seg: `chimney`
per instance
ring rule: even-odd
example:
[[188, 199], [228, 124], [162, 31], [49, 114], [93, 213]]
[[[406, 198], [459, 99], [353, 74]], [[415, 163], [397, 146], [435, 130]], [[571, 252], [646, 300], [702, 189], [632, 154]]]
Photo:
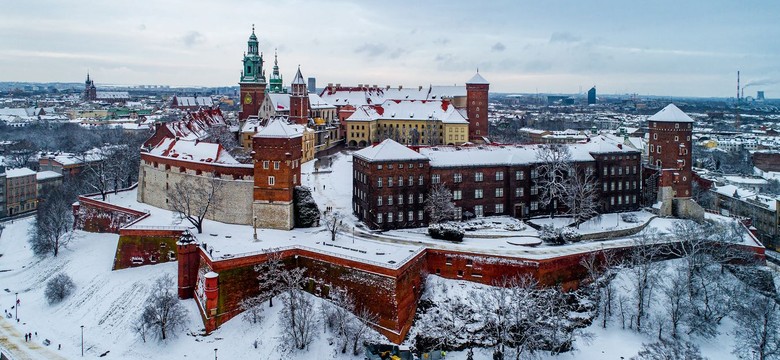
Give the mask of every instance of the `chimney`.
[[391, 86], [390, 85], [386, 85], [386, 90], [389, 90]]
[[398, 88], [399, 91], [403, 89], [403, 86], [401, 85], [399, 85]]
[[418, 89], [418, 91], [421, 91], [423, 87], [424, 86], [419, 86]]

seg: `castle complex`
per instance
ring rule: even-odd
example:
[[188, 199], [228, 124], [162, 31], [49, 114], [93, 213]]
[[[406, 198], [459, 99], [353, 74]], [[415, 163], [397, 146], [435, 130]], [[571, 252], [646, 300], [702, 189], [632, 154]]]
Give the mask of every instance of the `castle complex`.
[[[563, 203], [541, 206], [539, 145], [489, 144], [488, 134], [488, 83], [478, 72], [463, 87], [395, 88], [362, 85], [352, 88], [330, 85], [318, 96], [309, 93], [299, 67], [286, 93], [276, 61], [268, 90], [257, 38], [252, 30], [240, 80], [242, 144], [251, 150], [251, 163], [240, 163], [218, 144], [206, 141], [210, 128], [226, 125], [220, 109], [202, 108], [178, 121], [157, 125], [153, 136], [142, 145], [137, 201], [171, 211], [169, 189], [186, 180], [199, 187], [219, 185], [222, 190], [207, 218], [215, 221], [289, 231], [295, 227], [294, 188], [302, 184], [301, 164], [336, 143], [358, 148], [352, 155], [352, 213], [369, 228], [384, 230], [426, 226], [430, 221], [424, 202], [434, 185], [443, 184], [452, 192], [456, 220], [504, 215], [522, 219], [567, 210]], [[285, 266], [306, 268], [306, 290], [325, 298], [332, 287], [345, 288], [379, 317], [376, 329], [398, 344], [410, 329], [427, 274], [488, 284], [507, 276], [531, 275], [542, 284], [576, 288], [587, 272], [579, 263], [591, 250], [582, 250], [535, 259], [446, 248], [393, 244], [389, 249], [403, 254], [388, 262], [349, 256], [365, 249], [337, 247], [329, 242], [303, 243], [248, 253], [215, 255], [205, 241], [198, 242], [183, 230], [151, 230], [126, 226], [150, 214], [111, 207], [92, 200], [81, 203], [80, 214], [110, 212], [111, 228], [122, 236], [163, 236], [181, 238], [170, 257], [179, 261], [179, 297], [195, 299], [209, 332], [241, 312], [241, 301], [259, 293], [255, 266], [266, 262], [273, 253], [282, 257]], [[581, 142], [563, 145], [571, 155], [567, 176], [588, 176], [594, 181], [598, 213], [639, 210], [643, 186], [657, 187], [656, 209], [660, 215], [700, 216], [700, 209], [691, 199], [691, 134], [693, 121], [672, 104], [649, 118], [650, 135], [648, 160], [643, 167], [642, 152], [611, 136], [594, 135]], [[331, 101], [332, 119], [312, 118], [313, 109], [320, 100]], [[387, 253], [378, 250], [364, 256], [379, 258]], [[285, 109], [278, 108], [280, 98], [289, 99]], [[268, 117], [270, 103], [280, 113]], [[247, 242], [246, 238], [220, 241]]]

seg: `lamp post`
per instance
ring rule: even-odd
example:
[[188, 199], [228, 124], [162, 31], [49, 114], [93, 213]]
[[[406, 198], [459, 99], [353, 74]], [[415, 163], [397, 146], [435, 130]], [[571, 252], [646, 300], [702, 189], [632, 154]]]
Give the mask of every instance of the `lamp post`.
[[215, 348], [214, 351], [215, 355], [214, 359], [217, 360], [217, 350], [219, 349]]
[[19, 303], [18, 296], [18, 292], [15, 292], [16, 300], [14, 307], [15, 313], [15, 319], [18, 320], [18, 309]]
[[354, 245], [355, 242], [355, 226], [353, 226], [352, 233], [352, 241]]
[[82, 325], [80, 326], [81, 330], [81, 355], [83, 358], [84, 354], [84, 334], [83, 336], [84, 325]]
[[256, 241], [258, 240], [257, 231], [256, 220], [257, 222], [257, 216], [254, 216], [253, 219], [253, 223], [254, 241]]

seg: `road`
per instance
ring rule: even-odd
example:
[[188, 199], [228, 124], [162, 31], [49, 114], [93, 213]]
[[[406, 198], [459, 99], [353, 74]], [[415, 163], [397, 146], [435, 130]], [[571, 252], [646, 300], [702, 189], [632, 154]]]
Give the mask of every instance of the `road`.
[[7, 356], [13, 360], [44, 360], [48, 359], [61, 360], [66, 360], [66, 358], [54, 352], [56, 351], [42, 345], [43, 338], [35, 338], [34, 340], [27, 342], [24, 341], [24, 334], [20, 333], [6, 318], [0, 318], [0, 347], [4, 352], [8, 352]]

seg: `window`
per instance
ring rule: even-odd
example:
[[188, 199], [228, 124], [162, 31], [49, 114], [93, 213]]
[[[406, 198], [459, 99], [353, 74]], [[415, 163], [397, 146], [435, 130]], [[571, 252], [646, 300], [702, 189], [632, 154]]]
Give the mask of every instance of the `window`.
[[377, 170], [382, 170], [383, 167], [382, 164], [378, 164], [380, 165], [377, 165]]
[[456, 207], [455, 210], [454, 220], [458, 221], [462, 219], [462, 208], [460, 207]]
[[414, 221], [414, 212], [412, 211], [408, 211], [407, 218], [408, 221]]
[[536, 185], [535, 185], [531, 187], [531, 195], [537, 195], [538, 193], [538, 189]]
[[611, 166], [610, 169], [610, 173], [611, 175], [615, 175], [615, 166]]
[[414, 202], [414, 195], [412, 194], [408, 194], [408, 204], [413, 204]]
[[393, 201], [394, 199], [392, 195], [388, 195], [387, 198], [387, 204], [388, 206], [392, 206], [393, 205]]
[[495, 197], [500, 198], [498, 197], [503, 197], [504, 193], [504, 188], [496, 188], [495, 191]]
[[269, 176], [268, 179], [268, 185], [270, 186], [274, 186], [275, 184], [275, 177], [273, 176]]
[[392, 177], [388, 177], [387, 180], [387, 185], [388, 187], [392, 187], [393, 185], [393, 179]]
[[475, 199], [479, 199], [483, 198], [483, 190], [481, 189], [475, 189], [475, 193], [474, 197]]
[[622, 167], [618, 167], [618, 175], [622, 175], [623, 173], [623, 169]]
[[484, 215], [483, 206], [481, 205], [476, 205], [474, 208], [475, 217], [483, 217]]
[[531, 202], [530, 206], [531, 210], [538, 210], [538, 203], [534, 201], [535, 202]]
[[377, 199], [377, 206], [382, 206], [383, 204], [383, 196], [378, 196]]
[[657, 145], [656, 152], [660, 154], [661, 152], [661, 146], [659, 145]]
[[413, 175], [409, 175], [408, 178], [408, 186], [413, 186], [414, 184], [414, 179]]
[[531, 178], [534, 179], [538, 177], [538, 171], [536, 169], [532, 169], [531, 172]]
[[617, 196], [618, 204], [618, 205], [622, 205], [622, 198], [621, 196]]
[[398, 205], [403, 205], [404, 201], [404, 198], [402, 194], [398, 194]]
[[454, 181], [455, 183], [459, 183], [462, 182], [462, 174], [460, 173], [455, 173], [454, 176]]
[[404, 186], [404, 181], [403, 176], [399, 176], [398, 179], [398, 186], [400, 187]]
[[632, 184], [632, 189], [637, 189], [637, 181], [633, 181]]
[[653, 134], [653, 139], [656, 140], [657, 140], [657, 133]]
[[378, 213], [377, 216], [377, 223], [380, 223], [380, 225], [383, 221], [383, 215], [382, 213]]
[[677, 136], [675, 136], [674, 139], [675, 142], [679, 141], [679, 137]]
[[422, 204], [424, 201], [424, 195], [421, 193], [419, 193], [418, 196], [418, 203]]
[[481, 172], [476, 172], [475, 175], [475, 180], [476, 182], [480, 182], [483, 181], [483, 173]]
[[622, 190], [622, 182], [618, 182], [618, 190]]
[[498, 181], [502, 181], [504, 178], [504, 172], [502, 171], [500, 171], [495, 173], [495, 180]]
[[515, 191], [515, 197], [522, 197], [524, 194], [524, 188], [516, 188]]
[[608, 189], [608, 185], [607, 182], [605, 182], [601, 185], [603, 185], [603, 190], [605, 193]]
[[453, 192], [453, 200], [461, 200], [462, 198], [462, 191], [460, 190], [456, 190], [454, 191]]
[[381, 177], [377, 179], [377, 187], [380, 188], [383, 186], [382, 183], [382, 179]]
[[603, 169], [603, 174], [604, 176], [608, 175], [608, 168], [605, 166]]
[[402, 163], [398, 164], [398, 168], [401, 169], [405, 168], [404, 167], [404, 165], [405, 164]]
[[521, 171], [517, 171], [516, 170], [515, 175], [516, 180], [523, 180], [524, 178], [524, 173]]
[[264, 170], [265, 169], [269, 169], [269, 167], [270, 161], [267, 160], [263, 160], [262, 165]]
[[392, 170], [393, 168], [393, 164], [388, 164], [387, 168]]
[[637, 166], [633, 166], [632, 172], [633, 174], [637, 174]]
[[611, 197], [610, 198], [610, 205], [614, 205], [615, 203], [615, 197], [613, 196]]
[[388, 212], [387, 215], [387, 221], [389, 222], [393, 222], [393, 214], [392, 212]]
[[423, 221], [424, 219], [424, 211], [422, 210], [418, 210], [418, 221]]
[[418, 185], [420, 186], [424, 185], [423, 175], [419, 175], [418, 180]]
[[274, 161], [273, 165], [274, 169], [275, 170], [279, 170], [280, 168], [280, 161]]
[[438, 174], [433, 174], [432, 177], [432, 184], [439, 184], [440, 182], [440, 175]]
[[403, 212], [399, 211], [397, 215], [398, 215], [397, 218], [396, 222], [397, 221], [398, 222], [402, 222], [403, 220]]
[[495, 204], [495, 213], [498, 214], [502, 214], [504, 211], [504, 204]]

